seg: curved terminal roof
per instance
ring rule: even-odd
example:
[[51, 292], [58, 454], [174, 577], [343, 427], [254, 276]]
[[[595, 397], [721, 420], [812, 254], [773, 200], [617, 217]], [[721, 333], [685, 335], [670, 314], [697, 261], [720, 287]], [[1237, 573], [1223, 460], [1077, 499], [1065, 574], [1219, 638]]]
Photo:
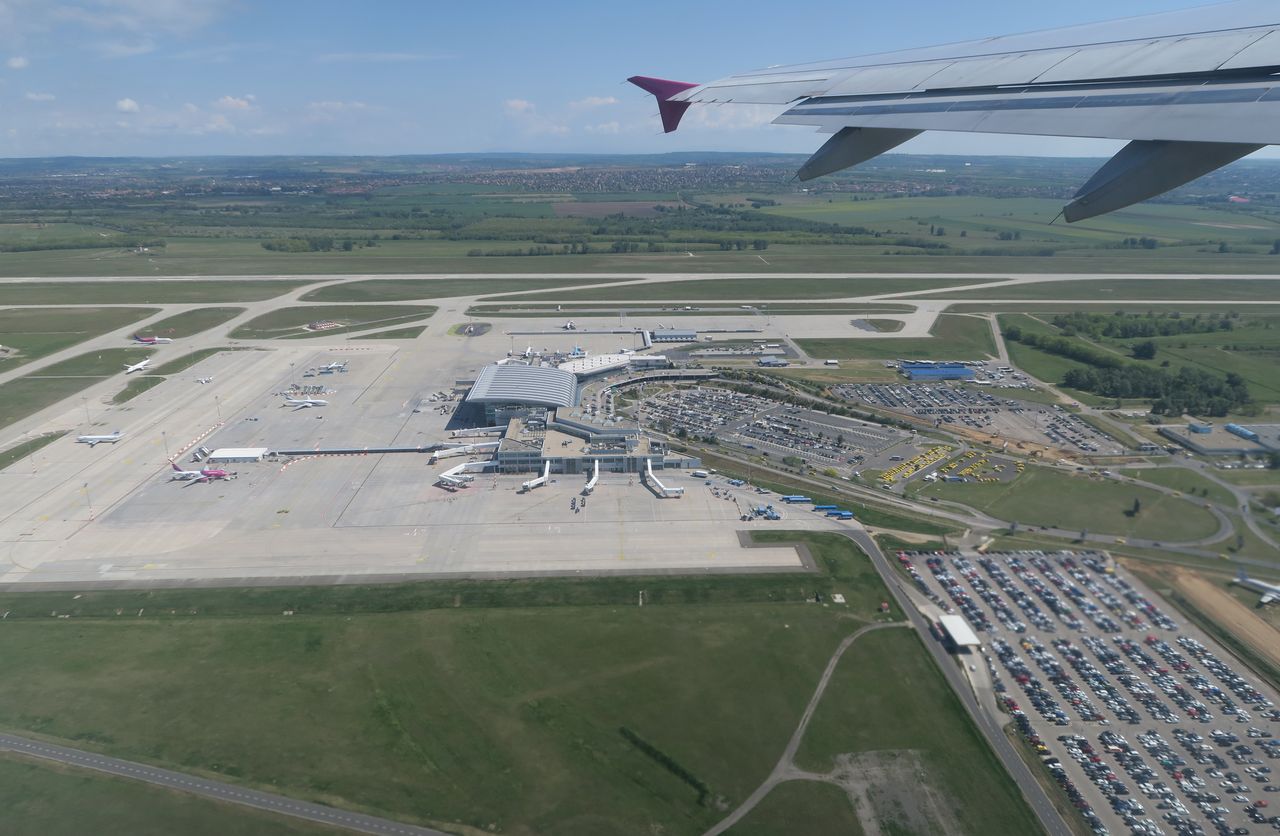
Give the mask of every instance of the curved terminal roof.
[[572, 373], [555, 368], [512, 364], [498, 365], [484, 366], [467, 398], [467, 402], [508, 404], [516, 403], [565, 408], [574, 406], [576, 401], [576, 378]]
[[568, 361], [559, 365], [560, 370], [569, 372], [580, 377], [584, 377], [624, 369], [630, 364], [630, 356], [622, 354], [602, 354]]

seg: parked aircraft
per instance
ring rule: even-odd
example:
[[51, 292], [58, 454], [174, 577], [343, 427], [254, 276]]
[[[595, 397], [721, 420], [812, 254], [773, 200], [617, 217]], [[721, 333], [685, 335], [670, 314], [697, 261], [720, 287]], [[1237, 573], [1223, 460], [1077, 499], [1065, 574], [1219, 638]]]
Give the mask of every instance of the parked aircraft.
[[197, 470], [184, 470], [178, 467], [175, 463], [171, 462], [173, 473], [169, 481], [200, 482], [209, 482], [215, 480], [226, 480], [234, 478], [236, 474], [220, 468], [204, 468]]
[[168, 344], [174, 341], [170, 338], [151, 336], [144, 337], [135, 333], [131, 338], [136, 342], [146, 345], [153, 345]]
[[290, 398], [286, 397], [284, 403], [285, 406], [293, 406], [295, 411], [306, 408], [328, 406], [328, 400], [310, 398]]
[[151, 361], [150, 356], [137, 363], [132, 365], [126, 364], [124, 366], [125, 374], [128, 374], [146, 369]]
[[108, 435], [82, 435], [77, 437], [76, 442], [88, 444], [91, 448], [100, 443], [108, 443], [113, 444], [118, 442], [122, 436], [122, 432], [118, 430]]
[[197, 377], [196, 382], [200, 384], [208, 384], [212, 382], [214, 378], [211, 376], [208, 377], [198, 378]]
[[562, 326], [562, 330], [570, 331], [577, 330], [576, 324], [571, 319]]
[[336, 371], [345, 372], [347, 371], [348, 360], [340, 363], [334, 362], [318, 368], [318, 372], [322, 374], [331, 373]]
[[1280, 141], [1280, 96], [1275, 95], [1275, 68], [1280, 65], [1280, 4], [1272, 0], [1237, 0], [1227, 3], [1128, 19], [810, 64], [772, 67], [700, 85], [637, 75], [628, 80], [656, 97], [665, 131], [674, 131], [692, 103], [775, 105], [784, 110], [775, 123], [813, 126], [833, 136], [798, 170], [799, 180], [808, 180], [858, 165], [902, 144], [927, 130], [1104, 138], [1130, 141], [1082, 187], [1062, 213], [1068, 223], [1088, 219], [1159, 195]]
[[1280, 600], [1280, 585], [1273, 584], [1250, 578], [1242, 568], [1238, 574], [1235, 583], [1260, 593], [1259, 606], [1263, 606]]

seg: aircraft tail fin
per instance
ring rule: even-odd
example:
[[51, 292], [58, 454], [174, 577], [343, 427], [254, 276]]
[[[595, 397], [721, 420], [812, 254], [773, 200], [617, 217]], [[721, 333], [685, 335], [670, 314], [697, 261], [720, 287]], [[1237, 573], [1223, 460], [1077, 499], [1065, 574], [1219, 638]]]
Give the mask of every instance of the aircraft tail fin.
[[1236, 580], [1239, 582], [1243, 582], [1248, 580], [1248, 577], [1244, 568], [1239, 568], [1237, 574]]
[[656, 97], [665, 133], [671, 133], [677, 129], [683, 116], [690, 106], [690, 102], [678, 101], [670, 101], [671, 97], [686, 90], [701, 86], [697, 84], [643, 76], [633, 76], [627, 81]]

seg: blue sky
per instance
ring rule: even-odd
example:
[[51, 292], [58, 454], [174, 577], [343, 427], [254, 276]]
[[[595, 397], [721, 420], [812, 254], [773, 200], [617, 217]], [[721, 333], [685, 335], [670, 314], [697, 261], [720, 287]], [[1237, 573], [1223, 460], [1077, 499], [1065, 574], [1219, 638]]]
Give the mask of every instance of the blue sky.
[[[652, 0], [642, 3], [403, 0], [269, 0], [0, 0], [0, 156], [260, 154], [385, 154], [478, 151], [652, 152], [687, 150], [812, 151], [822, 140], [807, 128], [769, 126], [755, 108], [694, 109], [677, 135], [662, 136], [652, 99], [621, 81], [636, 72], [699, 82], [771, 64], [805, 62], [1104, 19], [1117, 15], [1116, 2], [1041, 3], [1034, 0], [916, 0], [910, 3], [816, 0]], [[931, 133], [902, 148], [923, 153], [1106, 154], [1116, 143]], [[1124, 15], [1184, 8], [1195, 0], [1124, 0]]]

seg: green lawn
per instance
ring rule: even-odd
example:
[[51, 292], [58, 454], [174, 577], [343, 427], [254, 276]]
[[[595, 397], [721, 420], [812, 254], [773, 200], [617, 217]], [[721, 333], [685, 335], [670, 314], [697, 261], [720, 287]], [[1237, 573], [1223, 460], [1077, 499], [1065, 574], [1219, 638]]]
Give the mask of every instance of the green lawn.
[[125, 403], [164, 382], [165, 378], [157, 376], [146, 376], [144, 377], [134, 377], [129, 380], [121, 391], [112, 397], [112, 404], [119, 405]]
[[394, 329], [368, 334], [362, 334], [352, 337], [352, 339], [359, 340], [400, 339], [415, 339], [423, 333], [428, 326], [423, 325]]
[[[700, 805], [696, 791], [670, 769], [670, 761], [708, 786], [712, 797], [736, 806], [764, 779], [781, 752], [829, 657], [841, 639], [874, 617], [886, 593], [867, 557], [838, 535], [770, 532], [768, 538], [808, 541], [824, 574], [762, 577], [578, 579], [484, 583], [463, 581], [379, 587], [213, 590], [179, 589], [3, 594], [8, 617], [0, 639], [7, 675], [0, 679], [0, 726], [35, 732], [113, 754], [216, 775], [297, 796], [443, 826], [455, 823], [511, 834], [699, 833], [723, 816], [720, 803]], [[848, 605], [814, 606], [814, 589], [845, 592]], [[50, 612], [80, 614], [68, 619], [49, 618]]]
[[225, 804], [133, 781], [2, 753], [0, 757], [0, 802], [5, 812], [4, 832], [10, 836], [82, 836], [89, 833], [114, 834], [182, 834], [186, 836], [221, 836], [232, 833], [242, 836], [319, 836], [342, 831], [241, 806]]
[[1280, 487], [1280, 470], [1256, 469], [1226, 469], [1214, 468], [1213, 473], [1220, 478], [1232, 484], [1248, 487]]
[[586, 284], [600, 284], [609, 281], [601, 279], [536, 279], [530, 278], [498, 279], [479, 278], [473, 279], [379, 279], [328, 285], [309, 292], [301, 297], [302, 301], [315, 302], [381, 302], [429, 300], [489, 293], [506, 293], [557, 288], [571, 288]]
[[1212, 279], [1167, 281], [1117, 278], [1113, 279], [1083, 279], [1029, 283], [1005, 287], [938, 292], [935, 298], [952, 299], [968, 298], [1018, 300], [1026, 299], [1077, 300], [1105, 304], [1109, 299], [1167, 301], [1190, 300], [1222, 302], [1280, 299], [1280, 279]]
[[9, 425], [75, 394], [107, 377], [121, 372], [123, 364], [137, 362], [150, 353], [150, 349], [134, 347], [107, 350], [79, 355], [41, 369], [38, 374], [28, 374], [0, 385], [0, 428]]
[[238, 307], [211, 307], [189, 311], [155, 322], [145, 329], [145, 335], [174, 338], [188, 337], [208, 330], [231, 320], [243, 313], [246, 309]]
[[49, 432], [15, 445], [0, 453], [0, 471], [18, 462], [57, 440], [65, 435], [65, 432]]
[[[816, 773], [833, 770], [838, 755], [856, 753], [885, 759], [914, 756], [923, 768], [923, 777], [909, 767], [904, 774], [887, 773], [873, 795], [906, 802], [914, 809], [876, 809], [883, 833], [940, 832], [938, 822], [942, 816], [965, 833], [1020, 836], [1042, 832], [1015, 787], [957, 699], [950, 690], [914, 631], [886, 630], [865, 635], [852, 645], [840, 662], [796, 756], [796, 765]], [[921, 792], [920, 784], [928, 785], [937, 801], [931, 805], [923, 802], [929, 796]], [[925, 831], [908, 827], [913, 820], [933, 822]], [[901, 786], [904, 777], [911, 786]]]
[[786, 834], [838, 834], [842, 836], [860, 836], [864, 831], [845, 791], [831, 784], [806, 781], [788, 781], [777, 786], [746, 816], [735, 826], [726, 832], [731, 836], [780, 836]]
[[1229, 491], [1197, 472], [1181, 467], [1152, 467], [1136, 469], [1126, 468], [1116, 471], [1120, 474], [1182, 492], [1186, 495], [1198, 497], [1229, 507], [1234, 506], [1234, 498]]
[[839, 298], [935, 289], [970, 284], [977, 280], [922, 279], [889, 277], [863, 278], [778, 278], [701, 279], [693, 281], [660, 282], [581, 290], [567, 289], [562, 291], [494, 297], [482, 301], [533, 301], [541, 299], [553, 299], [607, 301], [688, 301], [749, 302], [754, 300]]
[[[354, 305], [313, 306], [281, 308], [255, 318], [232, 331], [229, 336], [234, 339], [270, 339], [319, 336], [336, 336], [356, 331], [394, 325], [429, 318], [438, 308], [431, 306], [390, 305], [363, 306]], [[305, 329], [310, 322], [329, 320], [340, 323], [341, 327], [314, 332]]]
[[[158, 313], [155, 308], [111, 308], [55, 307], [0, 310], [0, 345], [18, 352], [14, 354], [0, 354], [0, 371], [6, 371], [108, 332], [113, 331]], [[4, 291], [4, 285], [0, 285], [0, 296]]]
[[810, 356], [815, 358], [847, 360], [938, 359], [972, 360], [995, 355], [996, 351], [990, 325], [986, 320], [971, 316], [945, 314], [938, 317], [929, 339], [903, 338], [796, 339], [797, 344]]
[[[1210, 536], [1218, 529], [1216, 519], [1206, 509], [1190, 501], [1165, 495], [1150, 488], [1044, 467], [1028, 467], [1022, 475], [1008, 482], [990, 483], [921, 483], [917, 495], [955, 501], [1023, 526], [1045, 526], [1174, 542], [1190, 541]], [[1141, 506], [1138, 516], [1128, 516], [1136, 498]]]
[[225, 352], [231, 351], [244, 350], [230, 347], [216, 347], [212, 348], [200, 349], [177, 357], [165, 363], [147, 370], [145, 374], [161, 376], [176, 374], [186, 370], [209, 357]]
[[[227, 302], [249, 302], [270, 299], [307, 284], [309, 280], [213, 280], [200, 281], [176, 281], [154, 280], [141, 281], [49, 282], [25, 282], [0, 285], [0, 305], [137, 304]], [[31, 254], [6, 254], [6, 261], [16, 256]]]

